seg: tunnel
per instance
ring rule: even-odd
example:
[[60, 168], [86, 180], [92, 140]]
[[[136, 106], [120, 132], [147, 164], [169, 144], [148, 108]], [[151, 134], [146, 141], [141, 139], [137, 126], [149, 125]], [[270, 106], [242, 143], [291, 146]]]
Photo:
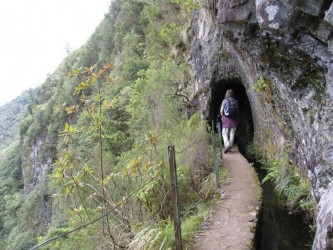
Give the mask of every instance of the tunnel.
[[253, 123], [251, 106], [249, 100], [247, 96], [245, 87], [240, 79], [229, 79], [227, 80], [220, 80], [212, 83], [211, 100], [209, 114], [208, 118], [211, 125], [211, 121], [215, 122], [220, 121], [219, 119], [220, 107], [223, 100], [226, 92], [228, 89], [232, 89], [234, 93], [235, 97], [238, 101], [239, 107], [239, 124], [236, 131], [236, 136], [235, 141], [238, 145], [240, 152], [244, 153], [247, 146], [252, 142], [254, 133], [254, 128]]

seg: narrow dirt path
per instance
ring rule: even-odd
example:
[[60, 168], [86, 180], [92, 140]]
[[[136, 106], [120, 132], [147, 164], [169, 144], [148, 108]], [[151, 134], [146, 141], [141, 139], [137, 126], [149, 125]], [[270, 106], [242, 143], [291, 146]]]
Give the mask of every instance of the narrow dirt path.
[[240, 154], [237, 146], [234, 146], [231, 153], [223, 154], [223, 166], [227, 168], [229, 172], [229, 177], [227, 182], [218, 190], [221, 194], [221, 200], [218, 205], [214, 208], [210, 217], [202, 225], [202, 231], [196, 236], [194, 250], [209, 250], [230, 249], [235, 250], [246, 249], [250, 249], [254, 236], [254, 231], [257, 221], [257, 217], [261, 203], [261, 190], [254, 173], [254, 169], [250, 166], [247, 160]]

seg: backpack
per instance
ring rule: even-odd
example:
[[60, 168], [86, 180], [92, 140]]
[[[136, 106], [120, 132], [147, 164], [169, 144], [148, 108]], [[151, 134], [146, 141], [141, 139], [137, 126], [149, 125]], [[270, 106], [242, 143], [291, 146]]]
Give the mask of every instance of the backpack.
[[231, 117], [235, 118], [238, 114], [239, 107], [238, 106], [238, 102], [235, 98], [229, 97], [226, 101], [224, 107], [224, 113], [227, 117]]

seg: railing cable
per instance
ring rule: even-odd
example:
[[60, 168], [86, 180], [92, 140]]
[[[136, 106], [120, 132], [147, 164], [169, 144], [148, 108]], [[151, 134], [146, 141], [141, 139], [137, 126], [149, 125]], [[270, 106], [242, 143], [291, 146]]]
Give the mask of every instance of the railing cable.
[[80, 226], [65, 233], [55, 237], [47, 240], [29, 249], [30, 250], [34, 250], [57, 239], [61, 238], [70, 234], [81, 229], [90, 225], [102, 219], [107, 216], [131, 197], [132, 196], [147, 185], [151, 182], [155, 180], [155, 177], [161, 172], [160, 170], [157, 174], [142, 186], [137, 189], [131, 193], [124, 199], [120, 202], [112, 209], [108, 211], [104, 214], [96, 219], [90, 222]]

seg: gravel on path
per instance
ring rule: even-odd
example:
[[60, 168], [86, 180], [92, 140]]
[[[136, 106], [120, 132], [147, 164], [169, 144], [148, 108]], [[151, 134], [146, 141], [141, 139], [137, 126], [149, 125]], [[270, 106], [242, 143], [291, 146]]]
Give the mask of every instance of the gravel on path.
[[253, 244], [255, 228], [257, 223], [258, 215], [261, 204], [261, 188], [254, 169], [239, 151], [237, 146], [233, 146], [232, 151], [223, 155], [222, 166], [228, 169], [229, 175], [227, 182], [217, 191], [221, 193], [220, 202], [214, 208], [209, 218], [204, 221], [201, 227], [201, 231], [197, 235], [194, 244], [194, 250], [207, 250], [230, 249], [234, 250], [251, 249]]

